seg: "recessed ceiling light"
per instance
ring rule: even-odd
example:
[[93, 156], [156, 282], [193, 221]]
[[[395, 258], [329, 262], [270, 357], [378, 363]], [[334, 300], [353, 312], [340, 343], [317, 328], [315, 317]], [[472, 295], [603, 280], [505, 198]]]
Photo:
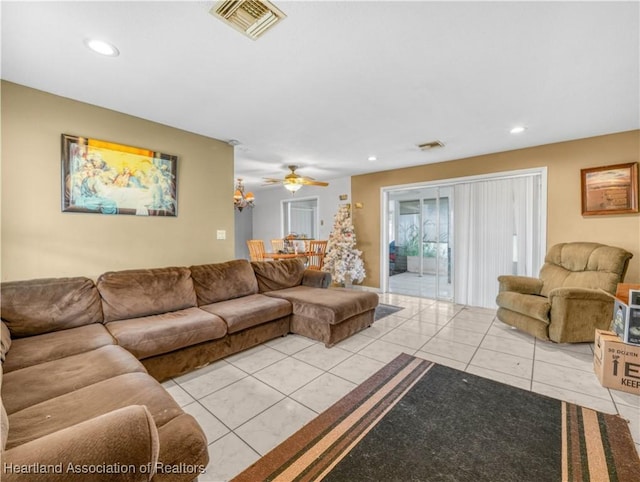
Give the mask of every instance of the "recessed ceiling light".
[[514, 126], [510, 131], [511, 134], [516, 134], [524, 132], [526, 129], [526, 127], [522, 126]]
[[375, 156], [370, 156], [367, 158], [369, 159], [367, 160], [372, 162], [377, 160], [377, 157]]
[[117, 57], [119, 54], [119, 50], [113, 45], [105, 41], [97, 39], [85, 39], [84, 43], [88, 48], [97, 53], [106, 56]]

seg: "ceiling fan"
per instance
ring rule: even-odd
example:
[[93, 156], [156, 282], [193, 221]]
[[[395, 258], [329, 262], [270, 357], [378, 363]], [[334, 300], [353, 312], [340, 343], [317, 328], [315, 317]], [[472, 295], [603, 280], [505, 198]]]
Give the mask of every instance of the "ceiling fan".
[[312, 178], [299, 175], [295, 172], [298, 166], [294, 165], [289, 165], [288, 168], [291, 172], [284, 177], [284, 179], [268, 178], [263, 178], [266, 184], [273, 184], [282, 183], [286, 189], [293, 193], [297, 191], [305, 185], [311, 185], [325, 187], [329, 185], [327, 182], [317, 181]]

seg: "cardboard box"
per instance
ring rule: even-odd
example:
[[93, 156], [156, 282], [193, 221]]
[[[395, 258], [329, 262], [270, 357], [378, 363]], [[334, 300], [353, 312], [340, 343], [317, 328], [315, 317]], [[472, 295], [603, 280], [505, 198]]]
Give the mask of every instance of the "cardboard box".
[[594, 353], [594, 370], [601, 384], [605, 387], [640, 395], [640, 346], [623, 343], [614, 332], [596, 330]]

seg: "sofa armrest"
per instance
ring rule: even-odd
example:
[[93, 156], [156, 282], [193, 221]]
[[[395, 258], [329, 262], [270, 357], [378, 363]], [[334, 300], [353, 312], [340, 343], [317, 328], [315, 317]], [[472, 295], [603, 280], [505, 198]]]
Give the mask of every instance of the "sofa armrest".
[[565, 287], [551, 290], [549, 294], [549, 299], [551, 306], [549, 332], [549, 338], [558, 343], [594, 342], [595, 337], [595, 329], [608, 330], [613, 317], [614, 296], [603, 290]]
[[542, 289], [543, 283], [540, 279], [531, 277], [507, 275], [498, 276], [499, 286], [499, 292], [508, 291], [524, 294], [540, 295]]
[[[2, 458], [1, 477], [3, 481], [27, 481], [31, 482], [68, 481], [112, 481], [116, 473], [118, 480], [131, 481], [149, 481], [155, 473], [159, 450], [158, 434], [154, 421], [146, 407], [139, 405], [132, 405], [108, 413], [36, 439], [5, 451]], [[39, 467], [52, 468], [44, 473], [21, 473], [21, 469], [27, 469], [35, 464]]]
[[316, 270], [306, 269], [303, 274], [302, 285], [305, 286], [320, 288], [326, 288], [330, 285], [331, 281], [331, 274], [327, 272]]

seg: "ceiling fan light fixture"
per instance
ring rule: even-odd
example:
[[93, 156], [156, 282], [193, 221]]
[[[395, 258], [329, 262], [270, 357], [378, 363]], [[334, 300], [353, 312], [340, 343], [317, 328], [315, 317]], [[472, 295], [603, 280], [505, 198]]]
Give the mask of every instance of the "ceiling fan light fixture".
[[217, 3], [211, 8], [210, 13], [244, 34], [253, 40], [257, 39], [287, 16], [273, 4], [267, 0], [225, 0]]
[[302, 188], [302, 184], [294, 183], [286, 183], [285, 182], [284, 187], [293, 194]]

